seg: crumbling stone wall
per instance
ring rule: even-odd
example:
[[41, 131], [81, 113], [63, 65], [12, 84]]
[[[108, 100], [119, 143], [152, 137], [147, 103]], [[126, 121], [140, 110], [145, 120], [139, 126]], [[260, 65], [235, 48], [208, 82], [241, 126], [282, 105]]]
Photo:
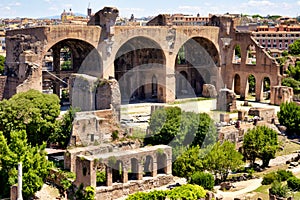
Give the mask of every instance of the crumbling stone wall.
[[265, 121], [271, 122], [274, 117], [275, 119], [275, 109], [273, 108], [250, 108], [250, 110], [248, 112], [249, 115], [261, 117], [260, 118]]
[[[152, 177], [157, 177], [157, 171], [159, 167], [165, 171], [165, 174], [170, 175], [172, 174], [172, 148], [166, 145], [158, 145], [154, 146], [149, 146], [142, 148], [132, 150], [112, 152], [108, 153], [88, 156], [79, 155], [76, 159], [76, 179], [74, 184], [78, 186], [82, 183], [85, 187], [88, 186], [92, 186], [96, 187], [96, 176], [97, 166], [102, 165], [106, 165], [106, 186], [113, 186], [113, 171], [122, 172], [121, 182], [125, 185], [128, 181], [128, 173], [132, 170], [132, 172], [137, 173], [137, 180], [143, 180], [143, 174], [145, 171], [144, 165], [148, 164], [147, 163], [147, 157], [151, 157], [152, 161], [148, 162]], [[132, 169], [132, 161], [131, 157], [138, 161], [135, 164], [139, 165], [135, 168], [137, 169]], [[115, 165], [120, 162], [122, 163], [122, 170], [120, 165]], [[163, 158], [163, 165], [159, 164], [162, 160]], [[163, 154], [163, 157], [158, 156]]]
[[271, 88], [270, 103], [276, 105], [280, 105], [281, 103], [292, 102], [293, 100], [293, 94], [294, 96], [293, 89], [291, 87], [283, 86], [274, 86], [272, 87]]
[[89, 26], [94, 25], [100, 26], [102, 28], [101, 39], [102, 40], [107, 39], [109, 35], [110, 37], [111, 27], [115, 25], [116, 19], [118, 17], [119, 13], [118, 9], [114, 7], [105, 7], [102, 9], [94, 14], [88, 23]]
[[72, 74], [70, 81], [70, 99], [72, 107], [78, 107], [82, 111], [90, 111], [97, 110], [112, 109], [115, 116], [118, 121], [120, 118], [120, 114], [121, 96], [118, 82], [114, 79], [106, 80], [108, 79], [99, 79], [99, 78], [84, 74]]
[[5, 73], [7, 76], [8, 81], [6, 85], [6, 89], [5, 98], [9, 98], [14, 94], [18, 92], [26, 91], [32, 89], [42, 90], [42, 74], [41, 70], [42, 62], [42, 58], [44, 47], [46, 44], [44, 28], [38, 27], [39, 28], [34, 28], [14, 30], [6, 32], [6, 51], [7, 49], [6, 60]]
[[73, 123], [71, 139], [70, 146], [84, 146], [97, 145], [113, 141], [112, 134], [115, 131], [118, 135], [122, 132], [119, 126], [119, 122], [112, 109], [107, 110], [101, 110], [90, 112], [76, 112]]
[[5, 90], [6, 80], [7, 82], [7, 77], [5, 76], [0, 76], [0, 101], [3, 99]]
[[114, 79], [107, 80], [103, 79], [101, 79], [96, 90], [96, 106], [95, 104], [96, 110], [101, 110], [108, 109], [112, 108], [117, 117], [118, 120], [120, 120], [120, 111], [121, 99], [121, 95], [118, 82]]
[[223, 111], [232, 112], [236, 110], [237, 110], [236, 103], [236, 96], [234, 92], [226, 88], [224, 88], [220, 90], [217, 98], [217, 110]]

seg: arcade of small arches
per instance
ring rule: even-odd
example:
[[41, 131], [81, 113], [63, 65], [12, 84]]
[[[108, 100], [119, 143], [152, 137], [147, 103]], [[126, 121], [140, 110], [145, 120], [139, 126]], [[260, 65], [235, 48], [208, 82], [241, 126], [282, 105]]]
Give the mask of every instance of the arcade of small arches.
[[[103, 154], [87, 156], [77, 156], [76, 161], [76, 178], [75, 182], [79, 184], [78, 185], [82, 183], [85, 187], [90, 185], [95, 187], [100, 186], [111, 186], [115, 183], [126, 183], [129, 181], [142, 180], [147, 177], [155, 177], [159, 174], [170, 175], [172, 174], [172, 148], [166, 145], [158, 145], [156, 146], [151, 146], [138, 149], [122, 151], [123, 152], [114, 152]], [[103, 183], [97, 183], [96, 178], [97, 172], [105, 172], [106, 177], [106, 181]]]
[[233, 76], [232, 85], [233, 91], [234, 91], [236, 95], [240, 96], [241, 99], [248, 99], [250, 100], [255, 97], [255, 100], [269, 100], [270, 98], [270, 91], [271, 81], [269, 77], [267, 76], [258, 76], [253, 74], [241, 75], [237, 73]]

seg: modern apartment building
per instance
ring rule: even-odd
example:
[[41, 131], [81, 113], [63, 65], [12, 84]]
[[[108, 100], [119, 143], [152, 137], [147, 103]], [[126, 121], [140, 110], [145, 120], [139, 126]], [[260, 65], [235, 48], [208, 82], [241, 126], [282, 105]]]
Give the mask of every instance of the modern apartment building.
[[288, 50], [289, 45], [293, 43], [296, 40], [300, 38], [300, 25], [277, 25], [273, 26], [257, 26], [256, 30], [252, 32], [253, 36], [260, 45], [270, 51], [279, 52], [281, 52], [285, 50]]

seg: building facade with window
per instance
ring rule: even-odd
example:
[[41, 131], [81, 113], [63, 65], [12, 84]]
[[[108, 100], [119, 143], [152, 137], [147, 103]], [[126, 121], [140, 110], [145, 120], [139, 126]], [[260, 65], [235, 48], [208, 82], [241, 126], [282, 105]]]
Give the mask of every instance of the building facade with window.
[[255, 39], [260, 45], [261, 46], [272, 52], [272, 51], [277, 52], [281, 52], [285, 50], [288, 50], [290, 44], [291, 44], [296, 40], [300, 38], [300, 25], [295, 25], [291, 26], [285, 25], [278, 25], [274, 26], [258, 26], [256, 30], [252, 32], [252, 34]]

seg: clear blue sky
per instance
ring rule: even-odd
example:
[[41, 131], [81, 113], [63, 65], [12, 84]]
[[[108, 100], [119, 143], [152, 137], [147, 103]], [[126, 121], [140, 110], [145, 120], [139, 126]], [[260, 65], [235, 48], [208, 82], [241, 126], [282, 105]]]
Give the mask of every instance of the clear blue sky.
[[105, 6], [114, 6], [119, 9], [121, 17], [129, 17], [133, 13], [135, 17], [150, 16], [154, 16], [161, 13], [168, 13], [170, 14], [179, 13], [196, 15], [198, 12], [202, 16], [208, 16], [209, 13], [216, 14], [223, 14], [227, 12], [236, 14], [240, 13], [247, 14], [273, 15], [278, 14], [278, 15], [294, 17], [300, 14], [300, 0], [224, 0], [220, 1], [212, 0], [209, 1], [205, 0], [0, 0], [0, 18], [27, 17], [37, 18], [56, 15], [60, 15], [64, 9], [68, 10], [72, 7], [73, 12], [86, 14], [86, 10], [89, 4], [93, 11], [93, 13], [99, 10]]

